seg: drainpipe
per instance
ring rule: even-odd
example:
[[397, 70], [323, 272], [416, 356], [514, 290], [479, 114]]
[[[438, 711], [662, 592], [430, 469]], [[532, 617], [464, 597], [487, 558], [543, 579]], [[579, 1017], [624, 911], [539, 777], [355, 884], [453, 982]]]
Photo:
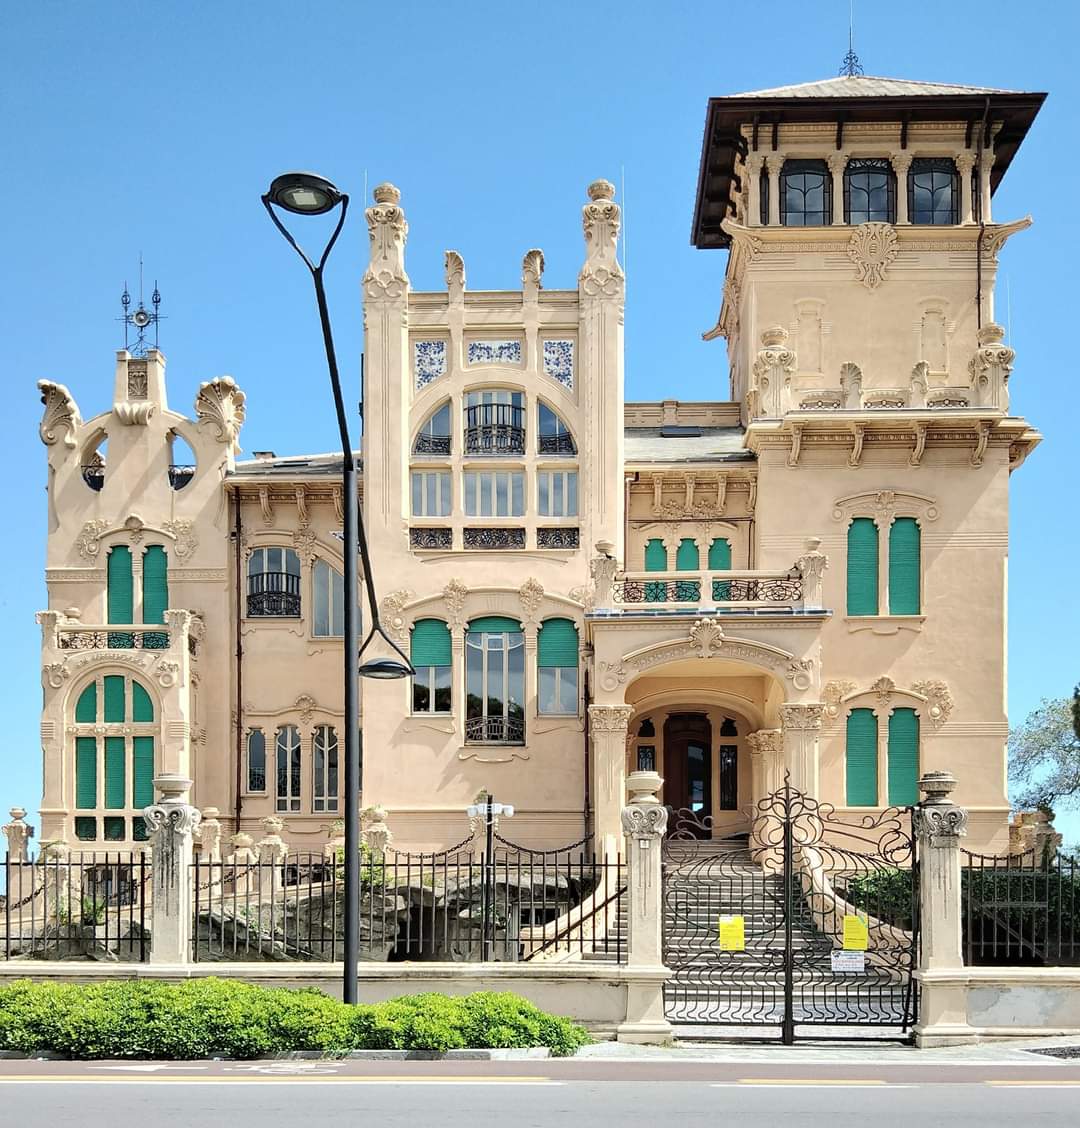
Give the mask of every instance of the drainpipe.
[[236, 686], [235, 711], [236, 715], [236, 735], [235, 800], [234, 805], [235, 833], [239, 833], [242, 810], [242, 789], [244, 749], [242, 716], [243, 712], [243, 678], [242, 669], [243, 655], [242, 632], [243, 611], [241, 494], [237, 490], [234, 496], [235, 509], [234, 516], [234, 551], [236, 598], [235, 634]]

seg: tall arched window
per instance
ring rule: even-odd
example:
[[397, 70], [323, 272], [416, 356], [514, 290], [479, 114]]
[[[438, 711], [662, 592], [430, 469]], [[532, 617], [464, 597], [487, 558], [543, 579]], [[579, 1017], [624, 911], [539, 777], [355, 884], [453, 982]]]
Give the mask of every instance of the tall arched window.
[[851, 710], [847, 719], [845, 761], [846, 789], [846, 803], [852, 807], [878, 805], [878, 728], [877, 717], [871, 708], [857, 708]]
[[337, 813], [339, 806], [339, 770], [338, 739], [336, 731], [331, 725], [321, 725], [315, 728], [313, 744], [313, 812]]
[[313, 599], [314, 608], [312, 630], [313, 635], [320, 637], [342, 637], [344, 633], [343, 617], [344, 609], [344, 599], [343, 576], [325, 560], [317, 559], [312, 569]]
[[277, 729], [275, 742], [276, 748], [276, 810], [280, 813], [294, 813], [300, 811], [301, 781], [301, 745], [298, 727], [291, 725], [286, 725]]
[[[147, 547], [143, 554], [142, 567], [142, 621], [146, 624], [164, 624], [169, 599], [168, 580], [168, 562], [165, 548], [159, 545], [152, 545]], [[163, 649], [168, 647], [168, 635], [165, 631], [143, 634], [143, 648]]]
[[780, 201], [781, 223], [790, 226], [813, 226], [830, 224], [832, 216], [831, 175], [825, 160], [785, 160], [780, 179]]
[[255, 793], [263, 793], [266, 789], [266, 745], [265, 734], [261, 728], [254, 728], [248, 731], [247, 742], [247, 791]]
[[896, 223], [896, 180], [890, 161], [886, 158], [856, 158], [848, 161], [844, 173], [843, 181], [845, 222], [852, 225], [873, 222]]
[[301, 612], [300, 577], [300, 561], [296, 552], [289, 548], [273, 546], [253, 550], [248, 565], [247, 616], [252, 617], [299, 617]]
[[847, 615], [852, 616], [878, 615], [878, 583], [879, 555], [878, 530], [873, 519], [868, 517], [857, 517], [852, 519], [848, 529], [847, 552]]
[[538, 451], [543, 454], [576, 454], [576, 445], [569, 429], [559, 415], [541, 401], [538, 406]]
[[523, 744], [525, 739], [524, 716], [524, 635], [519, 621], [504, 616], [487, 616], [469, 622], [466, 636], [466, 661], [467, 695], [466, 740], [478, 742], [506, 744]]
[[909, 221], [913, 224], [950, 225], [959, 223], [959, 178], [954, 161], [948, 158], [917, 158], [912, 160], [908, 176]]
[[154, 802], [155, 746], [157, 727], [153, 700], [144, 686], [135, 679], [122, 674], [99, 675], [81, 691], [74, 708], [75, 755], [74, 798], [76, 838], [85, 841], [146, 840], [145, 825], [140, 812]]

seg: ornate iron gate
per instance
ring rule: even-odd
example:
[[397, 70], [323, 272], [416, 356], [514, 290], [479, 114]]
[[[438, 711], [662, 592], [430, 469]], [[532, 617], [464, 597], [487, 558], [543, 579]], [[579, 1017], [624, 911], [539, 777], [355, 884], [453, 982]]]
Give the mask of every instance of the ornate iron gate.
[[775, 1028], [784, 1044], [794, 1043], [798, 1028], [817, 1027], [816, 1036], [860, 1036], [852, 1027], [880, 1027], [882, 1037], [909, 1038], [917, 1014], [917, 987], [914, 978], [918, 938], [917, 862], [909, 808], [891, 808], [867, 817], [842, 817], [832, 808], [787, 785], [749, 810], [749, 832], [714, 839], [712, 821], [687, 810], [671, 812], [664, 850], [664, 953], [672, 975], [665, 988], [665, 1010], [675, 1027], [734, 1027], [753, 1035], [763, 1028]]

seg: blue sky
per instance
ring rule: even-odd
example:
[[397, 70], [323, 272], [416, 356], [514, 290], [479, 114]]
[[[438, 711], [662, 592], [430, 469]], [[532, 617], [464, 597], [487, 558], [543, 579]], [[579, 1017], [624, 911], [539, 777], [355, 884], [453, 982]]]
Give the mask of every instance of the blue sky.
[[[627, 398], [725, 398], [724, 344], [699, 340], [716, 319], [725, 255], [693, 250], [688, 237], [707, 97], [833, 76], [847, 47], [848, 0], [756, 4], [400, 3], [138, 2], [7, 4], [0, 20], [0, 128], [9, 186], [3, 221], [0, 327], [5, 395], [7, 578], [0, 588], [0, 701], [7, 736], [0, 749], [0, 810], [40, 802], [39, 637], [32, 614], [44, 605], [45, 455], [37, 436], [39, 377], [69, 385], [87, 418], [109, 404], [123, 282], [135, 283], [140, 252], [164, 296], [161, 342], [169, 362], [171, 407], [189, 411], [198, 382], [228, 372], [249, 394], [244, 447], [288, 453], [332, 448], [334, 429], [309, 279], [270, 225], [257, 198], [274, 174], [293, 167], [318, 169], [360, 200], [364, 185], [390, 179], [401, 188], [410, 223], [408, 270], [417, 289], [441, 287], [443, 249], [462, 252], [472, 288], [516, 287], [525, 249], [544, 248], [549, 286], [573, 286], [582, 255], [579, 211], [587, 182], [601, 175], [625, 184], [628, 285], [626, 336]], [[856, 46], [869, 74], [1052, 92], [994, 201], [998, 221], [1033, 213], [1036, 226], [1011, 241], [1003, 255], [997, 310], [1018, 352], [1012, 406], [1042, 429], [1046, 441], [1013, 479], [1010, 572], [1010, 712], [1015, 723], [1044, 696], [1063, 696], [1080, 676], [1080, 606], [1070, 580], [1080, 551], [1075, 472], [1078, 384], [1071, 361], [1075, 294], [1063, 263], [1077, 251], [1077, 8], [1043, 0], [1019, 7], [1001, 0], [912, 0], [856, 5]], [[327, 272], [340, 359], [355, 390], [362, 342], [358, 284], [367, 237], [357, 209]]]

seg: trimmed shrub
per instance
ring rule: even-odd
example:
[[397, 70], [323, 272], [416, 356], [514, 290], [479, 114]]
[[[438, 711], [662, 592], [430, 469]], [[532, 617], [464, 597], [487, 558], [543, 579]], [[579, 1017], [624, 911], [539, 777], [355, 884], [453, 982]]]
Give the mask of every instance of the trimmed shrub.
[[208, 978], [172, 984], [143, 980], [110, 982], [85, 986], [22, 980], [0, 988], [0, 1049], [23, 1052], [50, 1051], [76, 1058], [149, 1058], [186, 1059], [213, 1056], [249, 1058], [268, 1053], [307, 1050], [340, 1053], [355, 1049], [414, 1049], [440, 1052], [457, 1048], [504, 1048], [546, 1046], [555, 1055], [568, 1055], [590, 1040], [584, 1029], [569, 1020], [543, 1012], [521, 997], [506, 993], [481, 992], [457, 998], [433, 993], [403, 997], [378, 1004], [349, 1007], [314, 989], [263, 988], [237, 981]]

